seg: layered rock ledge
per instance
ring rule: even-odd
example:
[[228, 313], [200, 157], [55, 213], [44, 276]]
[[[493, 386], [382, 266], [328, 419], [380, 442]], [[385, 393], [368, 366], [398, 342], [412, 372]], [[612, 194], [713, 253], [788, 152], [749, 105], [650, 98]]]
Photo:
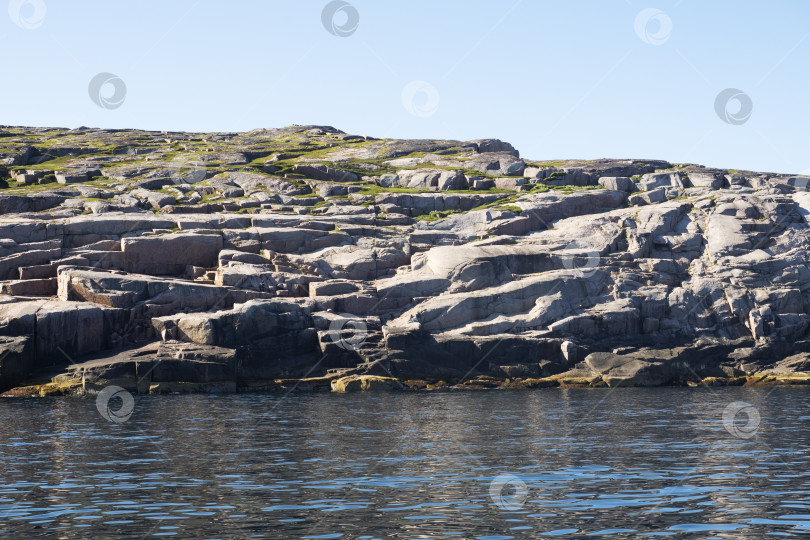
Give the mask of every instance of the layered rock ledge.
[[92, 392], [112, 383], [137, 392], [321, 389], [340, 392], [379, 389], [653, 385], [804, 384], [810, 380], [810, 271], [808, 267], [810, 178], [646, 160], [532, 161], [503, 141], [391, 140], [349, 135], [328, 126], [297, 126], [240, 133], [168, 133], [122, 130], [1, 127], [0, 143], [0, 392], [13, 396]]

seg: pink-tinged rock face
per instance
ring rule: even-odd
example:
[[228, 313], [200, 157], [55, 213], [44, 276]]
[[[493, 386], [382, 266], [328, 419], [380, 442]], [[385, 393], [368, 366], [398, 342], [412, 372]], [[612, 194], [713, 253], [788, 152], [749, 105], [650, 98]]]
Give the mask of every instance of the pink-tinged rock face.
[[135, 273], [155, 275], [178, 275], [184, 273], [187, 266], [211, 267], [216, 265], [217, 257], [223, 245], [222, 235], [216, 232], [212, 234], [191, 234], [181, 233], [150, 237], [123, 238], [121, 242], [121, 249], [124, 255], [124, 264], [127, 271]]
[[804, 343], [810, 324], [810, 276], [805, 255], [810, 247], [808, 178], [718, 169], [654, 160], [529, 160], [504, 141], [392, 140], [350, 135], [326, 126], [294, 126], [246, 133], [193, 134], [94, 129], [42, 130], [3, 127], [0, 147], [0, 239], [0, 387], [16, 384], [50, 362], [65, 370], [65, 388], [83, 388], [86, 381], [121, 375], [126, 387], [142, 391], [263, 387], [268, 381], [308, 378], [310, 387], [363, 389], [388, 388], [387, 378], [461, 382], [472, 377], [489, 388], [508, 378], [532, 380], [526, 386], [692, 384], [721, 379], [738, 382], [778, 369], [791, 373], [805, 370]]

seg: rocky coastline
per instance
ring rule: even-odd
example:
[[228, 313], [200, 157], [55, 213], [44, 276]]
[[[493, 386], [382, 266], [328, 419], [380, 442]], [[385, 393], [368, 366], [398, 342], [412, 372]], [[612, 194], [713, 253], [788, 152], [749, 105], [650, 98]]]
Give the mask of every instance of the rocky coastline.
[[0, 394], [6, 397], [95, 393], [112, 384], [137, 393], [322, 390], [326, 391], [576, 387], [810, 384], [809, 177], [722, 169], [654, 160], [615, 159], [540, 161], [523, 158], [511, 144], [495, 139], [468, 141], [374, 139], [323, 126], [296, 126], [239, 133], [187, 133], [0, 126]]

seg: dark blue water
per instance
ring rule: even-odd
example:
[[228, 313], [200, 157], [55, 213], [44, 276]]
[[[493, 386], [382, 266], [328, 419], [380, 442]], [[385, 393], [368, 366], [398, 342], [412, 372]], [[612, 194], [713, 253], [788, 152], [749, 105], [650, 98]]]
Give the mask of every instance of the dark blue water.
[[[552, 536], [743, 538], [810, 535], [810, 490], [808, 472], [810, 388], [660, 389], [493, 391], [454, 393], [137, 396], [132, 417], [123, 424], [110, 423], [97, 412], [95, 400], [79, 398], [0, 400], [0, 533], [12, 537], [99, 538], [175, 536], [182, 538], [528, 538]], [[734, 401], [750, 404], [748, 412], [736, 418], [722, 415]]]

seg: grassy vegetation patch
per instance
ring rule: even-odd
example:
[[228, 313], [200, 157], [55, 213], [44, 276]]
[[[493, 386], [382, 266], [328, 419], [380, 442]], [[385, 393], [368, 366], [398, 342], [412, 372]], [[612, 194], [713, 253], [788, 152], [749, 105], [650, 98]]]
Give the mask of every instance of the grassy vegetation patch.
[[510, 212], [517, 213], [517, 214], [521, 213], [523, 209], [521, 207], [514, 205], [501, 205], [499, 206], [495, 206], [493, 209], [497, 210]]
[[464, 212], [453, 210], [447, 211], [433, 211], [428, 214], [421, 215], [419, 216], [415, 216], [414, 219], [418, 221], [431, 222], [437, 221], [444, 218], [454, 214], [459, 214]]
[[562, 167], [568, 164], [570, 162], [566, 161], [557, 160], [555, 161], [541, 161], [537, 162], [531, 161], [526, 161], [527, 166], [542, 168], [555, 168]]

